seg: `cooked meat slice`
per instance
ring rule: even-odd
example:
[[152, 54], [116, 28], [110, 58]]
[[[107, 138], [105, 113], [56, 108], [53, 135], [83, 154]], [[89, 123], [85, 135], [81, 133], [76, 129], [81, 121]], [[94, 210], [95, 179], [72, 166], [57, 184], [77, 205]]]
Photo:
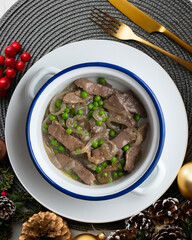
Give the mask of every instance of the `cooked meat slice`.
[[85, 90], [87, 93], [95, 95], [98, 95], [102, 97], [106, 98], [110, 96], [116, 92], [118, 91], [112, 88], [95, 83], [94, 83], [91, 81], [87, 79], [81, 78], [83, 79], [77, 79], [75, 82], [76, 85], [81, 88]]
[[65, 147], [71, 151], [73, 151], [80, 147], [82, 148], [86, 145], [83, 143], [78, 139], [71, 135], [66, 133], [65, 130], [57, 121], [53, 121], [51, 125], [49, 126], [48, 130], [49, 134], [53, 136], [56, 140], [63, 144]]
[[[133, 117], [133, 116], [129, 110], [125, 108], [125, 105], [122, 100], [121, 97], [123, 94], [117, 93], [113, 95], [106, 100], [104, 102], [104, 106], [111, 114], [115, 116], [119, 116], [121, 117], [120, 120], [126, 120], [127, 124], [127, 126], [131, 124], [133, 126], [135, 126], [136, 123]], [[118, 123], [122, 123], [120, 122], [118, 117], [114, 117], [114, 120]]]
[[64, 96], [63, 101], [65, 103], [75, 104], [78, 103], [83, 103], [87, 101], [92, 98], [93, 98], [93, 95], [89, 95], [85, 98], [82, 98], [81, 95], [81, 91], [78, 90], [78, 91], [68, 93]]
[[[102, 146], [92, 151], [92, 158], [89, 160], [97, 164], [99, 164], [106, 160], [111, 160], [112, 157], [116, 155], [122, 147], [131, 142], [135, 141], [136, 139], [136, 134], [134, 130], [127, 128], [120, 133], [111, 141], [112, 143], [112, 144], [109, 142], [104, 143]], [[111, 152], [113, 151], [113, 156], [111, 156]], [[108, 159], [107, 155], [111, 157], [110, 159]]]
[[56, 156], [57, 160], [60, 162], [62, 168], [68, 169], [72, 169], [79, 177], [84, 183], [89, 185], [93, 185], [95, 180], [95, 176], [87, 169], [78, 161], [70, 157], [63, 154], [58, 153]]
[[144, 108], [140, 102], [134, 97], [132, 92], [131, 91], [127, 91], [129, 92], [122, 94], [118, 94], [120, 102], [122, 103], [126, 111], [128, 110], [132, 113], [134, 114], [138, 114], [143, 117], [146, 117], [146, 112]]
[[130, 149], [126, 151], [125, 155], [126, 159], [126, 162], [124, 168], [125, 171], [132, 172], [134, 169], [135, 161], [140, 151], [141, 147], [140, 145], [138, 146], [134, 146], [130, 148]]
[[139, 127], [138, 131], [141, 135], [140, 143], [139, 145], [130, 147], [130, 149], [126, 151], [125, 158], [126, 156], [126, 162], [124, 168], [125, 171], [132, 172], [134, 169], [135, 162], [139, 153], [141, 150], [141, 144], [145, 138], [147, 130], [148, 125], [149, 124], [145, 123], [143, 124]]

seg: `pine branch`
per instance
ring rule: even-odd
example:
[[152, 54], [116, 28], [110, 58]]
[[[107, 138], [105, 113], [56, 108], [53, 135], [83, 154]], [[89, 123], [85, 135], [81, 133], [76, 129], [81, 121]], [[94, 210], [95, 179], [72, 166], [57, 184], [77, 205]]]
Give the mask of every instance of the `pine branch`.
[[12, 183], [13, 185], [14, 176], [12, 172], [11, 170], [10, 172], [10, 168], [4, 169], [5, 168], [0, 168], [0, 173], [2, 176], [2, 180], [0, 182], [0, 190], [2, 191], [6, 191], [10, 188], [11, 188]]
[[12, 229], [11, 222], [7, 222], [3, 221], [1, 222], [0, 220], [0, 240], [7, 240], [11, 238], [12, 234]]
[[187, 220], [187, 222], [181, 222], [181, 227], [182, 227], [186, 237], [186, 239], [192, 239], [192, 218], [188, 217]]

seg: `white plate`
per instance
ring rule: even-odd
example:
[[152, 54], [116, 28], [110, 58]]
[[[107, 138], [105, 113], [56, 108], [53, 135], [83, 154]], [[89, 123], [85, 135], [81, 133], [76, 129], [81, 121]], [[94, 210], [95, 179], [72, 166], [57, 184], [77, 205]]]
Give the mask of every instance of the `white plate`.
[[[38, 201], [47, 208], [62, 216], [75, 220], [83, 222], [91, 222], [98, 223], [115, 221], [125, 218], [145, 209], [160, 197], [168, 188], [174, 180], [182, 164], [186, 151], [188, 135], [188, 126], [185, 108], [181, 97], [174, 83], [165, 71], [153, 60], [145, 54], [134, 48], [117, 42], [102, 40], [87, 40], [66, 45], [53, 51], [42, 58], [31, 67], [21, 80], [16, 89], [13, 95], [9, 105], [6, 119], [5, 134], [8, 153], [12, 166], [18, 178], [29, 193]], [[115, 199], [102, 201], [89, 201], [76, 199], [64, 194], [47, 183], [39, 173], [30, 158], [27, 147], [25, 133], [25, 129], [26, 119], [31, 100], [26, 97], [25, 90], [26, 84], [31, 78], [35, 74], [44, 67], [55, 67], [62, 70], [73, 65], [86, 62], [108, 62], [126, 68], [134, 73], [147, 83], [156, 95], [162, 108], [165, 117], [166, 135], [164, 148], [160, 159], [158, 165], [163, 165], [165, 170], [161, 179], [158, 179], [159, 171], [154, 171], [146, 181], [136, 190]], [[156, 181], [157, 187], [150, 188], [150, 182]], [[40, 84], [41, 85], [48, 79], [43, 79]], [[156, 179], [160, 180], [161, 184], [157, 182]]]

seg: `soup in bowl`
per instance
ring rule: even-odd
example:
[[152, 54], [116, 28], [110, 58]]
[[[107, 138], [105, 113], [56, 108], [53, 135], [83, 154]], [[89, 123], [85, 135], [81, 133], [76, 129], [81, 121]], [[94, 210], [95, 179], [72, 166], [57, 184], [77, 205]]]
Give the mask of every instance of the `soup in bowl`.
[[71, 196], [88, 200], [102, 200], [109, 199], [120, 196], [131, 191], [140, 185], [151, 173], [157, 164], [163, 148], [165, 131], [163, 115], [160, 105], [153, 92], [141, 79], [131, 72], [118, 66], [106, 63], [86, 63], [71, 67], [60, 72], [52, 78], [39, 90], [32, 103], [29, 112], [27, 122], [27, 142], [31, 156], [38, 170], [48, 182], [58, 189]]

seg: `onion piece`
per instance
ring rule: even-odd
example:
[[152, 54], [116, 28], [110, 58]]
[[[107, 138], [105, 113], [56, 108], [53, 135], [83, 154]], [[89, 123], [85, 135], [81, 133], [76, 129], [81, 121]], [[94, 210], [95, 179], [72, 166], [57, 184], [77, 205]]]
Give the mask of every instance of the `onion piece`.
[[134, 145], [135, 147], [140, 145], [142, 143], [143, 139], [142, 134], [138, 131], [136, 132], [137, 136], [136, 140], [132, 145], [131, 143], [132, 148]]
[[[66, 90], [62, 92], [53, 97], [53, 100], [52, 98], [51, 102], [49, 106], [49, 109], [50, 113], [56, 116], [64, 112], [65, 108], [66, 108], [66, 104], [63, 102], [63, 98], [66, 93], [68, 93], [68, 91]], [[56, 102], [57, 100], [61, 100], [62, 102], [61, 107], [60, 105], [60, 110], [56, 112], [55, 110]]]

